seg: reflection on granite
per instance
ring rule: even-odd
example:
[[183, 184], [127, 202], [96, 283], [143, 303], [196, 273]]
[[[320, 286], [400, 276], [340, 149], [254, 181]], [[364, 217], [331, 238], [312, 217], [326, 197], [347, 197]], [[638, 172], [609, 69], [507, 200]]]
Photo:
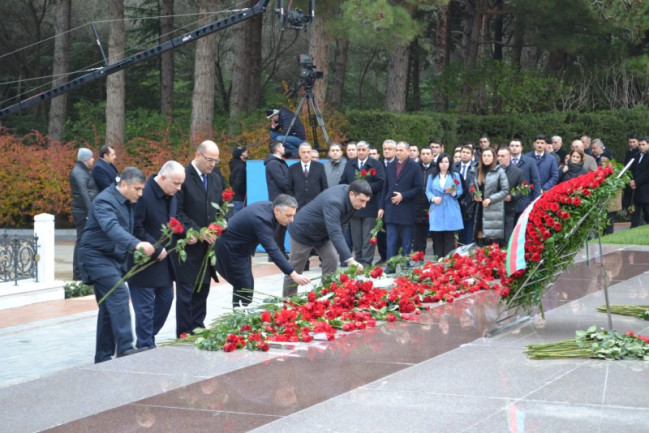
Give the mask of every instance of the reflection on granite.
[[[591, 411], [588, 404], [648, 407], [649, 403], [641, 387], [629, 394], [625, 388], [649, 378], [649, 367], [621, 363], [612, 365], [586, 360], [552, 361], [530, 361], [523, 354], [524, 345], [572, 337], [575, 329], [596, 324], [605, 326], [606, 316], [593, 311], [602, 302], [604, 282], [600, 264], [604, 263], [609, 284], [625, 281], [611, 290], [611, 300], [643, 299], [649, 295], [643, 273], [649, 269], [649, 251], [618, 251], [577, 264], [562, 274], [543, 300], [546, 318], [538, 317], [492, 338], [482, 338], [494, 325], [499, 314], [498, 293], [480, 292], [422, 312], [414, 322], [381, 323], [376, 328], [339, 335], [331, 342], [320, 341], [294, 345], [292, 349], [273, 349], [269, 354], [246, 357], [242, 353], [201, 355], [187, 350], [167, 351], [171, 356], [156, 367], [150, 358], [133, 369], [161, 374], [166, 368], [176, 375], [182, 368], [183, 351], [189, 355], [191, 369], [213, 377], [72, 422], [51, 430], [55, 432], [115, 431], [218, 431], [239, 432], [256, 428], [260, 431], [367, 431], [369, 424], [372, 431], [510, 431], [514, 417], [524, 414], [524, 431], [566, 431], [566, 426], [579, 425]], [[617, 325], [641, 331], [632, 318], [615, 319]], [[603, 373], [619, 379], [617, 385], [607, 384], [602, 378]], [[554, 408], [547, 424], [542, 424], [541, 412]], [[242, 357], [239, 369], [227, 361], [233, 355]], [[591, 430], [604, 416], [598, 415], [585, 424]], [[598, 406], [596, 413], [609, 413], [611, 408]], [[634, 431], [638, 422], [628, 423], [628, 431]], [[566, 409], [566, 405], [577, 405], [575, 413]], [[581, 391], [571, 394], [573, 387]]]

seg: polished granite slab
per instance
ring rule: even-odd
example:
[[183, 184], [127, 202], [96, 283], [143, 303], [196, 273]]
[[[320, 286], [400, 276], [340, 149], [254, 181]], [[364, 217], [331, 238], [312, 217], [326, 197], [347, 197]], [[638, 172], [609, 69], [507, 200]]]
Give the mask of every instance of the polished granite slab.
[[[421, 314], [416, 323], [383, 323], [370, 330], [339, 335], [334, 342], [317, 341], [286, 350], [274, 349], [269, 353], [235, 352], [231, 354], [202, 352], [189, 347], [166, 347], [84, 369], [45, 384], [40, 380], [20, 385], [13, 396], [0, 392], [0, 405], [13, 423], [11, 431], [38, 431], [44, 428], [24, 428], [28, 410], [19, 408], [31, 396], [47, 402], [62, 394], [69, 409], [55, 405], [42, 416], [41, 426], [49, 420], [52, 432], [129, 431], [267, 431], [271, 432], [338, 431], [504, 432], [513, 431], [645, 431], [649, 420], [649, 399], [642, 394], [649, 370], [642, 362], [612, 362], [592, 360], [529, 361], [523, 352], [525, 345], [572, 337], [575, 330], [595, 324], [606, 326], [606, 316], [593, 310], [603, 303], [601, 261], [611, 276], [611, 301], [617, 303], [641, 303], [649, 294], [649, 251], [624, 250], [607, 253], [565, 272], [548, 294], [545, 319], [538, 317], [490, 338], [483, 338], [499, 314], [497, 293], [482, 292]], [[620, 330], [647, 331], [647, 322], [616, 316], [613, 325]], [[24, 418], [22, 427], [15, 419]], [[625, 419], [615, 423], [618, 414]]]

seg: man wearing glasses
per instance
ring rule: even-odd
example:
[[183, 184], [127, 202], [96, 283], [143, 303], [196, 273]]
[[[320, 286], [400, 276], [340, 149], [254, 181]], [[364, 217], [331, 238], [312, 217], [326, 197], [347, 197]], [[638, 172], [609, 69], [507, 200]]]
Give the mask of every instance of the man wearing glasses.
[[[207, 226], [215, 220], [217, 210], [211, 203], [220, 205], [223, 201], [221, 196], [225, 184], [219, 169], [216, 165], [220, 162], [218, 146], [212, 141], [208, 140], [201, 143], [198, 147], [193, 160], [185, 169], [186, 178], [181, 189], [177, 194], [178, 210], [177, 216], [186, 229], [193, 228], [197, 230]], [[212, 278], [218, 282], [215, 267], [209, 264], [203, 280], [194, 292], [193, 287], [208, 248], [212, 248], [217, 236], [213, 234], [205, 234], [201, 241], [191, 245], [187, 245], [185, 250], [187, 254], [186, 261], [180, 262], [174, 254], [176, 269], [176, 306], [177, 336], [190, 333], [197, 328], [205, 328], [204, 321], [206, 315], [206, 303], [210, 288]]]

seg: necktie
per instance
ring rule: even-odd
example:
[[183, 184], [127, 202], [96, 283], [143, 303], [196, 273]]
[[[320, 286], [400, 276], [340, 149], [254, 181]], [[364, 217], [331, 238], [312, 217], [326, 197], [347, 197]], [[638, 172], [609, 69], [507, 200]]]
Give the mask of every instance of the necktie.
[[645, 154], [641, 153], [640, 154], [638, 161], [638, 164], [640, 164], [644, 155]]
[[541, 160], [542, 156], [543, 155], [536, 155], [536, 159], [539, 160]]
[[513, 158], [512, 161], [515, 166], [517, 166], [518, 162], [519, 159], [517, 158]]
[[403, 168], [404, 164], [400, 162], [397, 162], [396, 171], [397, 178], [399, 177]]
[[306, 163], [304, 166], [304, 176], [306, 180], [308, 177], [309, 172], [308, 171], [308, 166]]
[[207, 193], [208, 185], [207, 178], [206, 174], [202, 173], [201, 176], [203, 183], [204, 189]]
[[461, 173], [463, 179], [466, 180], [466, 172], [467, 166], [464, 164], [462, 164]]
[[364, 165], [364, 163], [363, 162], [359, 160], [359, 170], [362, 170]]

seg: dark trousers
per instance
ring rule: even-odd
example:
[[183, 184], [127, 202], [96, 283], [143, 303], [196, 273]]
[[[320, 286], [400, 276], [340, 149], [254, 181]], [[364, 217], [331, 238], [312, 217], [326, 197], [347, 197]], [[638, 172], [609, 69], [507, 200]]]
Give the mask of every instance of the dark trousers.
[[383, 231], [378, 233], [376, 237], [377, 241], [377, 249], [379, 253], [381, 262], [385, 262], [387, 259], [387, 238], [386, 233], [387, 232]]
[[464, 229], [459, 232], [459, 243], [463, 245], [467, 245], [474, 242], [474, 234], [475, 218], [473, 217], [467, 220], [463, 220]]
[[401, 241], [402, 255], [406, 256], [410, 254], [412, 243], [413, 225], [386, 224], [387, 259], [389, 259], [397, 254], [399, 250], [399, 234], [401, 237]]
[[210, 283], [205, 283], [198, 287], [197, 291], [193, 291], [194, 282], [176, 282], [176, 322], [177, 320], [176, 332], [178, 339], [182, 333], [191, 334], [195, 328], [205, 328], [204, 321], [206, 314], [206, 303], [210, 288]]
[[455, 231], [431, 231], [433, 242], [433, 249], [434, 255], [440, 258], [444, 257], [454, 249], [455, 249]]
[[155, 348], [155, 337], [165, 323], [172, 305], [174, 295], [173, 290], [173, 284], [165, 287], [152, 288], [148, 287], [129, 287], [130, 291], [131, 299], [135, 315], [135, 328], [137, 340], [136, 347], [144, 347]]
[[376, 221], [376, 217], [352, 217], [349, 223], [351, 230], [351, 234], [355, 259], [364, 266], [371, 266], [374, 258], [375, 250], [375, 246], [370, 243], [371, 235], [371, 231], [374, 226]]
[[643, 219], [646, 224], [649, 224], [649, 203], [639, 203], [635, 202], [635, 211], [631, 218], [631, 228], [639, 226], [641, 222], [641, 212], [643, 215]]
[[429, 233], [429, 222], [423, 223], [417, 223], [414, 225], [413, 238], [413, 251], [418, 252], [425, 252], [428, 237]]
[[82, 279], [81, 274], [79, 269], [78, 258], [78, 247], [80, 243], [83, 231], [84, 231], [87, 219], [86, 214], [81, 214], [73, 213], [73, 219], [76, 229], [76, 240], [73, 252], [73, 280], [78, 281]]
[[513, 231], [515, 225], [514, 220], [515, 222], [515, 212], [507, 212], [505, 213], [504, 236], [504, 245], [508, 245], [509, 240]]
[[[121, 283], [99, 306], [97, 321], [95, 364], [110, 360], [115, 353], [119, 354], [133, 347], [133, 338], [129, 302], [129, 292], [125, 283]], [[120, 279], [120, 275], [111, 275], [102, 277], [92, 281], [97, 302], [101, 300]]]

